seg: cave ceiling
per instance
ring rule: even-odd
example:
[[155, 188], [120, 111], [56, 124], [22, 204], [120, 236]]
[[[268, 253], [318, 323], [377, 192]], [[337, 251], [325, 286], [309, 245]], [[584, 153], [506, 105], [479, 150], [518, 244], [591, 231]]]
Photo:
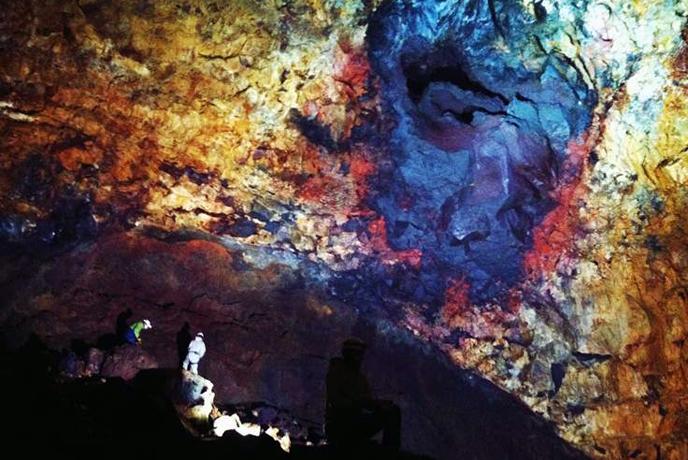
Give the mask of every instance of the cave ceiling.
[[[0, 238], [4, 253], [44, 256], [54, 250], [78, 251], [110, 234], [140, 235], [163, 241], [206, 240], [233, 252], [233, 270], [261, 273], [276, 265], [319, 291], [318, 302], [342, 305], [433, 346], [459, 367], [477, 372], [556, 425], [559, 435], [593, 457], [612, 458], [635, 451], [676, 459], [688, 457], [688, 347], [687, 272], [688, 90], [687, 5], [679, 1], [381, 1], [376, 0], [212, 1], [0, 1]], [[47, 309], [44, 290], [34, 296], [18, 296], [4, 319]]]

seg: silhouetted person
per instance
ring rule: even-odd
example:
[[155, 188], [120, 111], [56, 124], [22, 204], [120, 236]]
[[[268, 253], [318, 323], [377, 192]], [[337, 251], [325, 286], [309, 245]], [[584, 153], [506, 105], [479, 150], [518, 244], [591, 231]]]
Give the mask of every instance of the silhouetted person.
[[367, 378], [360, 370], [366, 346], [362, 340], [356, 338], [346, 339], [342, 346], [342, 357], [331, 358], [327, 375], [326, 436], [331, 443], [349, 446], [366, 441], [379, 432], [383, 431], [383, 445], [397, 451], [400, 446], [400, 429], [401, 417], [399, 408], [392, 401], [373, 399]]
[[182, 328], [178, 332], [176, 337], [176, 341], [178, 354], [179, 365], [182, 366], [188, 350], [188, 347], [192, 339], [190, 328], [190, 324], [187, 322], [185, 322]]
[[131, 308], [127, 308], [118, 315], [116, 321], [116, 333], [117, 339], [120, 343], [124, 343], [127, 341], [126, 337], [127, 331], [129, 328], [128, 324], [129, 320], [133, 315]]

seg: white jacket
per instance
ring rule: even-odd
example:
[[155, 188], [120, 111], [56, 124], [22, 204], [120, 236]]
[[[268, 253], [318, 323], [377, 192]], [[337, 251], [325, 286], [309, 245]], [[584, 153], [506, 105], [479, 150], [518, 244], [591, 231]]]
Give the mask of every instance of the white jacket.
[[201, 359], [204, 355], [206, 351], [206, 347], [202, 337], [197, 336], [189, 343], [188, 350], [188, 354], [190, 361], [195, 362]]

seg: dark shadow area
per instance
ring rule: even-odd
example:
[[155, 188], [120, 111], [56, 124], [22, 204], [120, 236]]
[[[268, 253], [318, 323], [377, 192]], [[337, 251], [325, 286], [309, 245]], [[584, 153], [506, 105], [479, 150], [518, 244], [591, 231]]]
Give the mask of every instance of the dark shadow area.
[[497, 98], [504, 103], [508, 102], [504, 96], [488, 89], [469, 75], [464, 66], [465, 59], [452, 49], [440, 49], [431, 54], [414, 59], [402, 55], [402, 67], [406, 80], [409, 96], [414, 102], [418, 103], [429, 85], [434, 82], [443, 82], [451, 84], [463, 90], [479, 94], [489, 98]]
[[366, 348], [365, 342], [357, 338], [349, 338], [342, 345], [341, 356], [332, 358], [328, 367], [326, 387], [326, 432], [329, 443], [335, 446], [348, 446], [364, 444], [371, 438], [379, 433], [382, 437], [382, 445], [391, 451], [399, 451], [401, 444], [401, 410], [393, 401], [377, 399], [373, 395], [367, 377], [361, 369]]
[[[6, 400], [4, 409], [9, 416], [4, 428], [5, 448], [17, 447], [24, 455], [38, 454], [49, 450], [54, 459], [85, 454], [115, 458], [177, 458], [188, 455], [200, 458], [281, 459], [285, 458], [308, 459], [351, 458], [352, 450], [335, 451], [327, 446], [294, 446], [288, 455], [267, 435], [243, 437], [234, 432], [227, 432], [222, 438], [198, 439], [189, 434], [180, 423], [172, 404], [166, 396], [169, 385], [178, 373], [178, 369], [158, 369], [142, 370], [130, 383], [119, 378], [67, 380], [56, 379], [53, 370], [60, 355], [48, 349], [34, 336], [21, 349], [11, 352], [0, 350], [0, 377], [2, 392], [13, 396]], [[420, 459], [424, 458], [405, 453], [391, 454], [373, 443], [357, 448], [355, 454], [368, 458], [393, 459]]]
[[[314, 446], [294, 445], [290, 454], [283, 453], [273, 440], [264, 435], [257, 437], [243, 437], [233, 432], [226, 433], [222, 438], [211, 441], [194, 438], [183, 428], [170, 401], [166, 397], [168, 385], [179, 370], [173, 369], [154, 369], [141, 371], [130, 383], [118, 378], [103, 380], [99, 379], [61, 380], [55, 378], [53, 370], [60, 354], [48, 349], [35, 336], [15, 352], [0, 351], [0, 368], [3, 394], [13, 396], [6, 400], [5, 410], [10, 422], [5, 429], [6, 438], [27, 453], [43, 450], [47, 445], [56, 454], [67, 455], [79, 452], [106, 452], [110, 455], [126, 455], [134, 449], [137, 456], [156, 458], [160, 456], [201, 455], [205, 458], [220, 458], [229, 454], [242, 458], [303, 458], [308, 459], [331, 458], [351, 458], [362, 455], [368, 458], [423, 458], [404, 452], [394, 453], [373, 441], [333, 446]], [[437, 428], [461, 439], [462, 448], [456, 452], [456, 458], [513, 460], [524, 459], [582, 459], [587, 458], [568, 446], [555, 435], [550, 425], [535, 416], [516, 401], [505, 397], [498, 389], [458, 372], [454, 376], [435, 372], [427, 375], [427, 385], [440, 390], [456, 390], [456, 380], [461, 383], [465, 393], [456, 396], [462, 401], [458, 409], [451, 396], [444, 406], [454, 413], [455, 425]], [[379, 365], [372, 373], [384, 373], [392, 370]], [[427, 367], [437, 372], [436, 362], [430, 357]], [[405, 433], [413, 430], [414, 419], [403, 421], [408, 425]], [[247, 411], [255, 410], [261, 403], [242, 408]], [[390, 360], [389, 367], [401, 364]], [[438, 397], [437, 410], [443, 405]], [[400, 387], [401, 391], [414, 391]]]
[[128, 308], [119, 313], [116, 319], [115, 329], [116, 339], [117, 344], [124, 343], [124, 337], [130, 321], [133, 315], [131, 308]]
[[[170, 245], [129, 237], [100, 243], [98, 275], [85, 284], [79, 277], [84, 270], [82, 259], [61, 258], [42, 270], [48, 283], [29, 290], [25, 280], [32, 280], [30, 264], [16, 265], [17, 274], [4, 278], [9, 297], [18, 306], [48, 290], [58, 299], [53, 305], [70, 304], [69, 315], [53, 335], [42, 333], [50, 343], [68, 350], [48, 350], [34, 339], [20, 348], [27, 331], [41, 329], [40, 317], [19, 316], [5, 323], [0, 340], [14, 351], [0, 354], [0, 369], [12, 425], [5, 431], [9, 438], [29, 447], [38, 439], [68, 452], [92, 445], [97, 452], [110, 446], [143, 444], [142, 449], [169, 451], [195, 450], [196, 439], [189, 439], [170, 409], [162, 388], [167, 371], [137, 371], [151, 367], [176, 367], [179, 351], [174, 342], [184, 320], [205, 331], [209, 340], [202, 375], [213, 382], [217, 406], [256, 400], [288, 412], [291, 417], [303, 420], [305, 429], [324, 430], [325, 384], [329, 358], [338, 354], [342, 339], [353, 334], [369, 344], [363, 368], [376, 399], [393, 401], [401, 411], [401, 448], [440, 459], [468, 458], [478, 460], [583, 459], [583, 455], [557, 436], [555, 428], [514, 397], [478, 375], [459, 368], [441, 351], [393, 324], [399, 324], [376, 301], [336, 303], [325, 317], [313, 311], [306, 299], [313, 294], [300, 277], [261, 291], [231, 291], [204, 271], [206, 265], [232, 266], [223, 252], [204, 250], [200, 258], [183, 245]], [[88, 292], [104, 292], [119, 296], [156, 299], [148, 304], [133, 304], [137, 315], [156, 318], [156, 327], [142, 345], [119, 345], [111, 351], [88, 348], [102, 334], [116, 335], [117, 316], [127, 306], [103, 304], [101, 296], [74, 297], [75, 286]], [[179, 289], [163, 300], [176, 303], [169, 310], [160, 306], [159, 295], [170, 288], [156, 283], [161, 273], [170, 273], [195, 290]], [[374, 297], [381, 284], [374, 279], [347, 285], [343, 291]], [[196, 298], [201, 289], [207, 302], [194, 302], [194, 314], [165, 322], [162, 315], [180, 314], [174, 310]], [[262, 440], [239, 438], [242, 445], [233, 449], [261, 449]], [[171, 254], [182, 255], [186, 261], [200, 260], [199, 265], [180, 268], [177, 257], [165, 259]], [[103, 323], [82, 321], [95, 313], [109, 319]], [[141, 271], [148, 256], [156, 261], [148, 273]], [[276, 278], [260, 274], [259, 280], [266, 286]], [[565, 369], [553, 368], [553, 378], [558, 382]], [[319, 455], [320, 448], [303, 447], [308, 455]], [[202, 442], [203, 449], [217, 448], [217, 442]], [[129, 381], [112, 378], [101, 381], [100, 376], [125, 376]], [[256, 423], [249, 415], [241, 413], [241, 421]], [[353, 314], [350, 305], [361, 305], [359, 312]], [[224, 306], [222, 316], [215, 309], [219, 303]], [[218, 324], [232, 315], [235, 322]], [[220, 442], [232, 444], [233, 434]], [[232, 277], [242, 274], [226, 268]], [[362, 449], [379, 448], [367, 443]], [[303, 449], [294, 443], [293, 452]]]
[[[375, 397], [393, 400], [399, 404], [402, 415], [402, 446], [423, 444], [416, 436], [430, 425], [434, 427], [436, 442], [453, 446], [452, 456], [446, 458], [492, 460], [538, 460], [542, 459], [573, 460], [589, 458], [557, 436], [553, 424], [534, 413], [522, 402], [485, 379], [452, 364], [448, 358], [438, 353], [428, 345], [424, 350], [416, 344], [393, 336], [376, 334], [373, 325], [360, 320], [353, 332], [356, 336], [364, 338], [368, 344], [363, 369], [373, 386], [372, 390]], [[429, 450], [435, 446], [426, 446]]]
[[181, 367], [187, 354], [188, 347], [192, 339], [190, 328], [190, 324], [187, 322], [185, 322], [181, 329], [177, 332], [176, 339], [177, 350], [179, 366]]

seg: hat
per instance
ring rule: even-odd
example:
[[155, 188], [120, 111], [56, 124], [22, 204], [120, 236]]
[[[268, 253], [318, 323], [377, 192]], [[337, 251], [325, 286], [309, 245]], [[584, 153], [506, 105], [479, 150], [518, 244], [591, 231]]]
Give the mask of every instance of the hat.
[[342, 350], [363, 351], [367, 348], [365, 342], [361, 339], [357, 337], [351, 337], [347, 339], [342, 343]]
[[198, 337], [204, 337], [204, 336], [203, 332], [199, 332], [195, 335]]

